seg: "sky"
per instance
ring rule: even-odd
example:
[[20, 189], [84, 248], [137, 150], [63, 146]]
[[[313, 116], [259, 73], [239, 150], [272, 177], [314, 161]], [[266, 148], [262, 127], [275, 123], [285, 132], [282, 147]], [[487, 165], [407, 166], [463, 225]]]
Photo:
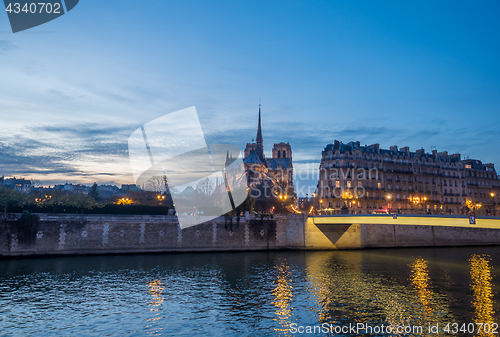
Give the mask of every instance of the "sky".
[[208, 144], [227, 143], [242, 148], [256, 136], [259, 98], [261, 99], [264, 146], [268, 157], [275, 142], [290, 142], [292, 149], [297, 188], [314, 186], [322, 149], [334, 141], [359, 141], [363, 144], [379, 143], [383, 149], [395, 145], [431, 151], [431, 147], [500, 165], [498, 128], [500, 120], [500, 7], [499, 1], [414, 1], [250, 1], [82, 0], [71, 12], [41, 26], [13, 34], [6, 14], [0, 14], [0, 175], [40, 179], [44, 185], [68, 182], [126, 184], [134, 183], [129, 162], [127, 140], [137, 128], [168, 113], [195, 106]]

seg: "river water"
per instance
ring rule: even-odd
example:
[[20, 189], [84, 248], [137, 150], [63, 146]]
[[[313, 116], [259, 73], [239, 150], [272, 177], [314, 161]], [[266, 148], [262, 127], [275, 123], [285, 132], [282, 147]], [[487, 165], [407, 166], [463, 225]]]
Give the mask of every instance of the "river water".
[[[445, 335], [444, 328], [463, 336], [467, 328], [476, 335], [494, 335], [499, 316], [498, 273], [500, 265], [500, 247], [463, 247], [459, 248], [434, 248], [346, 251], [292, 252], [249, 252], [143, 255], [58, 257], [0, 260], [0, 335], [129, 336], [189, 336], [193, 335], [216, 336], [260, 336], [295, 335], [362, 335], [369, 332], [379, 336], [398, 335]], [[362, 330], [351, 330], [355, 325]]]

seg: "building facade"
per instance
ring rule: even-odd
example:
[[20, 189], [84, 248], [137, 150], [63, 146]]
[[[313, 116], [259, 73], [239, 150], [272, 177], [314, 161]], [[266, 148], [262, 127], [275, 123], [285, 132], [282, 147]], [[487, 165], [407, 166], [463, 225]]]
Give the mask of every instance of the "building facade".
[[243, 160], [248, 179], [248, 185], [251, 189], [252, 195], [256, 196], [254, 192], [259, 191], [259, 197], [268, 197], [284, 195], [288, 197], [294, 197], [292, 153], [291, 147], [289, 143], [274, 143], [272, 151], [272, 158], [266, 158], [264, 152], [263, 140], [261, 122], [261, 108], [259, 104], [259, 112], [257, 136], [255, 142], [246, 144]]
[[378, 144], [361, 146], [359, 142], [351, 142], [344, 144], [336, 140], [333, 144], [327, 145], [322, 153], [317, 191], [317, 207], [326, 212], [337, 212], [342, 209], [345, 213], [399, 212], [404, 213], [464, 214], [470, 211], [480, 214], [496, 215], [498, 198], [500, 191], [500, 182], [493, 164], [482, 164], [480, 160], [462, 159], [460, 154], [451, 154], [434, 150], [427, 154], [423, 148], [412, 153], [408, 147], [399, 148], [395, 146], [382, 150]]
[[30, 193], [32, 191], [33, 187], [31, 181], [23, 178], [6, 178], [2, 175], [0, 178], [0, 186], [3, 187], [16, 190], [20, 192], [26, 193]]

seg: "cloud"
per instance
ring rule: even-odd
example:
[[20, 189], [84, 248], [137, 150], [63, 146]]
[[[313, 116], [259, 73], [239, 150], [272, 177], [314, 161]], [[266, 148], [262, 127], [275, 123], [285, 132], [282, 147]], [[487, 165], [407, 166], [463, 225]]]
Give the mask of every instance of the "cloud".
[[9, 41], [4, 40], [0, 40], [0, 54], [10, 51], [16, 48], [16, 46]]
[[109, 126], [97, 124], [84, 124], [80, 125], [45, 125], [29, 128], [26, 133], [0, 137], [0, 151], [1, 175], [29, 175], [66, 177], [77, 180], [81, 180], [87, 177], [119, 177], [123, 182], [123, 177], [129, 175], [127, 139], [136, 126], [125, 125], [121, 126]]

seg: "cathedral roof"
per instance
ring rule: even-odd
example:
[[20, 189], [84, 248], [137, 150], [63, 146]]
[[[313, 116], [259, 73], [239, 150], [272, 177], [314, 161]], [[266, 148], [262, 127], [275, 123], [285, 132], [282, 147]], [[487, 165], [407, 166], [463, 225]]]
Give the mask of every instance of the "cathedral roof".
[[243, 162], [246, 164], [264, 164], [257, 155], [254, 150], [251, 150], [246, 158], [244, 158]]
[[287, 168], [291, 167], [291, 162], [290, 158], [275, 158], [271, 159], [267, 159], [266, 162], [266, 167], [269, 169], [275, 170], [279, 167], [289, 169]]

